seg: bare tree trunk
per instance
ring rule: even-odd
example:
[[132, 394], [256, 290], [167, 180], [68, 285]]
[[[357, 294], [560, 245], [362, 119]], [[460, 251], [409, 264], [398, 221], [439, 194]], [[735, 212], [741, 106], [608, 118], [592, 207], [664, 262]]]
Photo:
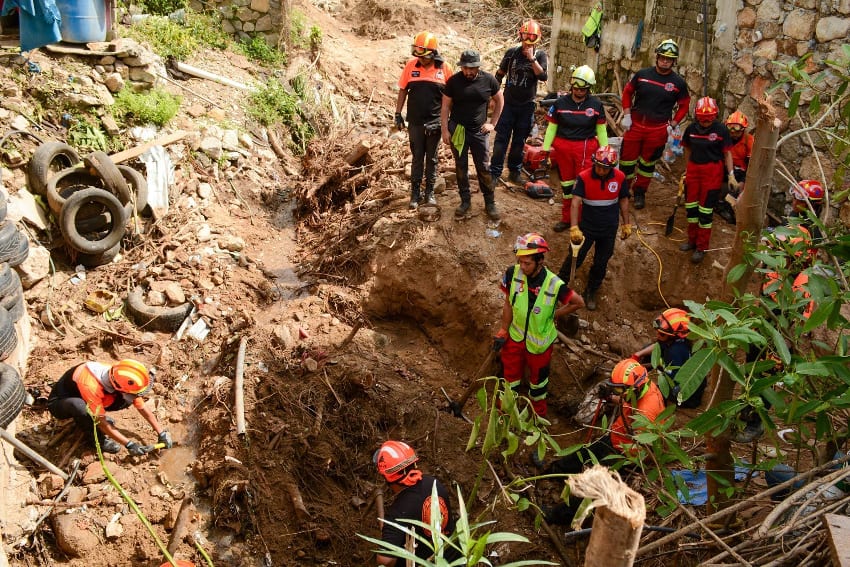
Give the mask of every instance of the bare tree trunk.
[[[757, 121], [751, 160], [747, 172], [746, 185], [736, 207], [737, 227], [736, 239], [723, 278], [724, 285], [721, 300], [731, 302], [737, 292], [742, 293], [749, 283], [755, 267], [750, 264], [741, 278], [731, 284], [726, 283], [729, 270], [742, 263], [745, 244], [753, 244], [760, 238], [767, 210], [775, 165], [776, 146], [779, 136], [780, 121], [776, 118], [775, 111], [770, 101], [766, 98], [759, 102]], [[706, 436], [707, 451], [710, 456], [706, 463], [707, 470], [714, 471], [731, 485], [733, 481], [733, 469], [728, 430], [718, 437]], [[713, 393], [709, 407], [712, 408], [733, 397], [734, 382], [716, 364], [711, 373], [710, 383]], [[708, 475], [707, 484], [709, 499], [708, 512], [715, 511], [723, 507], [725, 498], [719, 490], [720, 484], [713, 475]]]

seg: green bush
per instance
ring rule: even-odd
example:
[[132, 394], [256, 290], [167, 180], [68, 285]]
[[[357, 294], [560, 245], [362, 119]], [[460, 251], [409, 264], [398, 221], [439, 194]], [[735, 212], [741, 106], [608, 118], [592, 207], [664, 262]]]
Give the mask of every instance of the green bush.
[[248, 40], [244, 40], [237, 44], [237, 49], [250, 59], [268, 65], [276, 65], [285, 66], [287, 62], [286, 54], [273, 47], [268, 44], [262, 35], [257, 35]]
[[126, 123], [139, 125], [154, 124], [161, 127], [170, 121], [176, 114], [180, 105], [180, 97], [171, 94], [161, 89], [156, 88], [142, 93], [136, 93], [126, 87], [120, 91], [115, 98], [115, 104], [113, 108], [113, 115]]
[[187, 0], [142, 0], [141, 4], [145, 12], [154, 15], [167, 15], [181, 9], [185, 9], [188, 4]]
[[280, 123], [286, 125], [290, 131], [292, 140], [296, 152], [303, 153], [306, 149], [306, 144], [314, 134], [313, 128], [307, 120], [302, 107], [304, 87], [303, 80], [294, 80], [295, 92], [289, 92], [276, 78], [271, 78], [256, 92], [252, 94], [247, 110], [248, 114], [265, 126], [269, 126]]
[[125, 32], [127, 36], [150, 45], [152, 50], [165, 59], [171, 59], [184, 60], [197, 51], [205, 47], [220, 49], [226, 48], [229, 43], [229, 37], [222, 31], [220, 17], [216, 15], [201, 14], [187, 11], [184, 24], [166, 17], [153, 16], [139, 22], [129, 28]]

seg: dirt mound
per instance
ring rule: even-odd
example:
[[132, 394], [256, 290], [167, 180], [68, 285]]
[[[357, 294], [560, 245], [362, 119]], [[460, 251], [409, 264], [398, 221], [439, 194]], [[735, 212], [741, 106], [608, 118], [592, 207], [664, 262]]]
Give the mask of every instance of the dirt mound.
[[401, 6], [392, 2], [387, 2], [379, 0], [361, 0], [353, 8], [347, 18], [354, 23], [354, 30], [358, 35], [374, 39], [382, 39], [415, 33], [420, 20], [419, 15], [422, 11], [414, 6]]

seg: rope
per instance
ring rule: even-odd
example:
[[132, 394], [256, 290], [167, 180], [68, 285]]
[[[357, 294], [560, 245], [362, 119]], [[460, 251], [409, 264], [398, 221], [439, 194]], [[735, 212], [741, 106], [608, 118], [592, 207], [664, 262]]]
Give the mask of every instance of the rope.
[[[663, 293], [661, 287], [661, 282], [663, 271], [663, 262], [660, 256], [650, 244], [643, 238], [639, 223], [637, 223], [637, 218], [632, 214], [635, 220], [634, 225], [636, 227], [635, 231], [640, 242], [644, 246], [656, 257], [659, 268], [656, 283], [656, 285], [659, 295], [667, 308], [671, 307]], [[651, 222], [646, 225], [665, 225], [665, 223]], [[671, 241], [678, 242], [683, 241], [683, 239], [678, 239], [670, 238]], [[682, 232], [680, 228], [674, 227], [674, 230]]]

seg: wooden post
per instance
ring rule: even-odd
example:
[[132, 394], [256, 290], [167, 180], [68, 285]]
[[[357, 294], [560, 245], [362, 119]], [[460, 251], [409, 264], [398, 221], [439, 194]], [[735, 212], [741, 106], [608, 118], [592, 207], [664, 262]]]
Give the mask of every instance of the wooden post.
[[[585, 512], [589, 513], [591, 509], [596, 509], [590, 539], [586, 550], [584, 567], [631, 567], [634, 563], [646, 514], [644, 498], [622, 481], [617, 473], [609, 471], [606, 466], [597, 465], [577, 475], [570, 476], [567, 481], [573, 494], [582, 498], [590, 498], [592, 503]], [[584, 519], [577, 516], [574, 522], [579, 523]]]
[[241, 436], [245, 434], [246, 428], [244, 408], [244, 361], [247, 342], [247, 337], [243, 336], [240, 341], [236, 363], [236, 368], [234, 386], [234, 402], [236, 417], [236, 422], [237, 434]]
[[185, 497], [181, 503], [172, 533], [167, 546], [167, 550], [170, 555], [174, 555], [177, 549], [184, 537], [188, 527], [191, 522], [191, 517], [193, 510], [192, 501], [192, 497]]

